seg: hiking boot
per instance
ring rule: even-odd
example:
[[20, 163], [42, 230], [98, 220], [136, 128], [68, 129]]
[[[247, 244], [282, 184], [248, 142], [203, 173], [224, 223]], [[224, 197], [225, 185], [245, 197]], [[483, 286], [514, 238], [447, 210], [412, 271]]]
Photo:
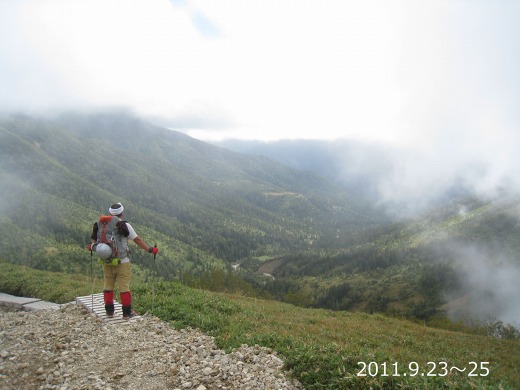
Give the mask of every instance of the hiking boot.
[[115, 309], [114, 306], [114, 304], [105, 304], [105, 309], [107, 317], [113, 317]]
[[129, 319], [138, 315], [135, 313], [136, 312], [132, 310], [131, 306], [122, 306], [123, 316], [124, 319]]
[[132, 309], [131, 312], [127, 314], [125, 314], [123, 315], [123, 319], [130, 319], [139, 315], [134, 311]]

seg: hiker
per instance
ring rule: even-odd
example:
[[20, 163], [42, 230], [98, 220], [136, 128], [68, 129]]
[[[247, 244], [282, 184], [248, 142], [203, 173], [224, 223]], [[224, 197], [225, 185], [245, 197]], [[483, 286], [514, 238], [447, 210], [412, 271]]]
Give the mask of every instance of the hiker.
[[92, 242], [88, 247], [88, 249], [95, 252], [100, 257], [100, 261], [103, 265], [104, 281], [104, 301], [106, 313], [109, 317], [114, 316], [114, 291], [117, 280], [119, 291], [123, 314], [123, 318], [130, 318], [136, 315], [131, 306], [131, 294], [130, 290], [131, 268], [129, 253], [128, 240], [131, 240], [144, 250], [155, 255], [158, 253], [157, 247], [150, 247], [137, 235], [135, 231], [129, 223], [123, 220], [123, 214], [124, 208], [121, 203], [115, 203], [109, 209], [110, 216], [101, 216], [98, 222], [94, 224], [93, 231], [91, 236]]

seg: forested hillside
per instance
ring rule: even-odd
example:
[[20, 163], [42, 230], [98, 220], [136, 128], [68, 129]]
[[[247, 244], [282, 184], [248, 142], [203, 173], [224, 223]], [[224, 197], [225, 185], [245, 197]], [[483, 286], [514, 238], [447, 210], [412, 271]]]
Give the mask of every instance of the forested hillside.
[[264, 156], [283, 163], [288, 166], [298, 169], [317, 173], [321, 176], [345, 186], [349, 191], [369, 198], [373, 201], [377, 199], [378, 185], [382, 178], [392, 175], [394, 170], [393, 161], [394, 154], [404, 152], [375, 144], [365, 144], [351, 140], [322, 141], [318, 140], [283, 140], [268, 142], [229, 139], [216, 142], [214, 144], [245, 154], [255, 156]]
[[275, 260], [260, 265], [254, 262], [243, 264], [246, 268], [267, 270], [273, 276], [265, 279], [265, 288], [270, 290], [278, 298], [303, 306], [316, 306], [342, 310], [360, 310], [429, 320], [446, 314], [455, 319], [486, 321], [496, 317], [508, 323], [520, 324], [520, 308], [516, 298], [520, 292], [517, 281], [520, 276], [520, 197], [510, 196], [493, 202], [470, 199], [461, 200], [413, 221], [401, 222], [365, 232], [365, 241], [360, 244], [346, 245], [342, 249], [325, 251], [311, 250], [280, 256]]
[[[293, 167], [317, 173], [341, 185], [352, 193], [361, 195], [375, 203], [384, 204], [386, 212], [396, 217], [396, 223], [365, 230], [361, 245], [339, 244], [340, 250], [318, 251], [308, 250], [287, 255], [260, 265], [260, 271], [270, 273], [275, 279], [267, 280], [266, 285], [276, 296], [300, 304], [352, 310], [379, 311], [428, 319], [439, 314], [441, 309], [453, 318], [483, 318], [495, 316], [520, 324], [520, 306], [514, 302], [520, 292], [516, 282], [520, 275], [520, 200], [510, 181], [484, 194], [482, 188], [489, 188], [489, 169], [481, 164], [449, 167], [453, 174], [440, 179], [428, 165], [430, 157], [399, 147], [348, 140], [327, 141], [309, 140], [283, 140], [272, 142], [226, 140], [216, 144], [251, 155], [263, 155]], [[255, 269], [260, 264], [252, 262], [243, 266]], [[329, 248], [337, 248], [339, 236]]]
[[[314, 174], [296, 170], [262, 157], [249, 157], [207, 144], [176, 132], [153, 125], [124, 112], [96, 114], [65, 114], [51, 119], [14, 115], [0, 121], [1, 228], [4, 232], [5, 244], [1, 246], [0, 256], [10, 261], [53, 270], [85, 270], [90, 261], [84, 248], [89, 239], [92, 224], [113, 202], [121, 201], [127, 211], [125, 216], [148, 243], [157, 243], [161, 251], [159, 266], [161, 275], [167, 278], [178, 276], [185, 272], [196, 273], [213, 269], [224, 269], [228, 264], [249, 256], [270, 256], [327, 244], [326, 237], [339, 234], [345, 237], [356, 237], [356, 232], [381, 221], [381, 216], [367, 204]], [[136, 262], [141, 263], [146, 255], [137, 253]]]
[[[124, 112], [107, 112], [94, 114], [69, 113], [46, 119], [13, 114], [0, 120], [0, 225], [2, 231], [1, 259], [39, 269], [90, 274], [91, 256], [86, 249], [93, 222], [118, 200], [125, 205], [125, 215], [146, 242], [158, 245], [157, 276], [166, 280], [178, 279], [194, 287], [273, 298], [302, 306], [373, 312], [431, 320], [446, 313], [455, 318], [483, 318], [494, 316], [509, 322], [520, 322], [520, 310], [516, 302], [520, 272], [520, 198], [507, 190], [488, 200], [468, 196], [449, 199], [444, 206], [406, 220], [392, 221], [364, 197], [354, 195], [344, 187], [307, 170], [297, 170], [265, 157], [245, 155], [199, 141], [180, 133], [157, 126]], [[146, 276], [153, 269], [150, 255], [136, 249], [132, 260]]]

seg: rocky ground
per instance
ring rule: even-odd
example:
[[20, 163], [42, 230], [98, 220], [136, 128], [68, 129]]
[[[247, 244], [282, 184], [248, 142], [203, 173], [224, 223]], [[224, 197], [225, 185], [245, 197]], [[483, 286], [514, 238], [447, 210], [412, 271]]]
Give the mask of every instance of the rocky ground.
[[215, 346], [214, 339], [195, 330], [184, 330], [178, 331], [155, 317], [144, 316], [125, 324], [106, 324], [97, 319], [80, 306], [69, 304], [59, 310], [17, 311], [0, 306], [0, 389], [170, 389], [300, 389], [302, 385], [282, 371], [282, 360], [266, 348], [243, 346], [227, 354]]

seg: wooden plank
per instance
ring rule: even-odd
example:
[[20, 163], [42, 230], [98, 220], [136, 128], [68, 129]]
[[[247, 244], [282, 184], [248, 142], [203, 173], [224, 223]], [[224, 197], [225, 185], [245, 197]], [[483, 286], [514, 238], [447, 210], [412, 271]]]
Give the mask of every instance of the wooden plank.
[[76, 303], [85, 307], [86, 307], [88, 311], [94, 314], [104, 322], [116, 324], [121, 323], [127, 323], [138, 317], [132, 317], [132, 319], [124, 319], [122, 316], [122, 305], [118, 302], [114, 300], [114, 309], [115, 307], [114, 315], [111, 317], [107, 316], [106, 313], [104, 303], [103, 293], [99, 293], [86, 296], [76, 297]]

